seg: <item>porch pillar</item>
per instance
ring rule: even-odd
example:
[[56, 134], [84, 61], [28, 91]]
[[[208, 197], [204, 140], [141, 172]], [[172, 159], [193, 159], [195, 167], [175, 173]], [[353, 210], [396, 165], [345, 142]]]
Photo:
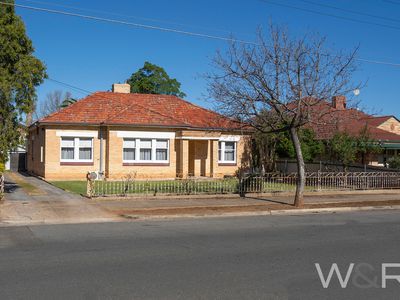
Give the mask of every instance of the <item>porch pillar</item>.
[[209, 159], [210, 173], [210, 177], [215, 177], [217, 172], [218, 164], [218, 140], [209, 140]]
[[181, 139], [179, 145], [179, 151], [178, 156], [179, 154], [179, 172], [178, 177], [182, 177], [184, 178], [188, 176], [189, 172], [189, 141], [187, 140]]

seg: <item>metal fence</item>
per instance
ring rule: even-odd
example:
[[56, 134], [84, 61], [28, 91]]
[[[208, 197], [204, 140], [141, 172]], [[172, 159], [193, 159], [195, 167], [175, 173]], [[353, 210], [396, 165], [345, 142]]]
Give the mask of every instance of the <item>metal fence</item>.
[[202, 194], [220, 194], [237, 193], [238, 189], [239, 180], [235, 178], [231, 178], [227, 179], [217, 179], [213, 180], [209, 179], [191, 179], [169, 180], [160, 181], [148, 180], [132, 180], [110, 181], [94, 181], [92, 185], [88, 184], [88, 191], [91, 190], [93, 196], [97, 196], [118, 195], [122, 196], [139, 194], [154, 195], [162, 194], [167, 195], [179, 195]]
[[[306, 174], [305, 191], [343, 190], [359, 190], [382, 189], [393, 189], [400, 188], [400, 172], [311, 172]], [[240, 188], [243, 193], [281, 192], [288, 191], [293, 191], [296, 189], [297, 177], [297, 173], [292, 173], [287, 175], [277, 174], [267, 174], [262, 177], [250, 177], [241, 180]]]
[[[103, 196], [150, 195], [188, 195], [211, 194], [236, 194], [278, 192], [288, 192], [295, 191], [296, 187], [297, 177], [297, 173], [286, 174], [270, 173], [263, 176], [249, 176], [241, 179], [233, 178], [217, 179], [195, 178], [176, 180], [167, 180], [159, 181], [149, 180], [143, 181], [143, 180], [99, 181], [88, 181], [87, 196]], [[306, 173], [306, 182], [305, 191], [344, 190], [394, 189], [400, 188], [400, 172], [314, 172], [310, 173]]]

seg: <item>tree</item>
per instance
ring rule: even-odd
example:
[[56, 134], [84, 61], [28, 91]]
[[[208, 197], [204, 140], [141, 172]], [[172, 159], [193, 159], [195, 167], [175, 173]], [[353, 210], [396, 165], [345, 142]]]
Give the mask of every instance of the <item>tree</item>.
[[35, 113], [36, 113], [36, 119], [40, 119], [54, 112], [60, 111], [63, 108], [73, 103], [74, 99], [71, 98], [71, 94], [70, 92], [66, 92], [63, 94], [61, 90], [56, 90], [46, 95], [46, 99], [42, 102], [38, 104], [40, 104], [38, 108]]
[[400, 156], [397, 155], [392, 157], [387, 160], [389, 167], [390, 168], [396, 169], [400, 169]]
[[357, 159], [361, 157], [361, 163], [366, 165], [367, 161], [367, 154], [380, 153], [382, 150], [381, 146], [377, 142], [370, 138], [369, 132], [367, 127], [365, 125], [360, 131], [357, 136], [353, 136], [349, 134], [345, 131], [336, 133], [331, 140], [327, 141], [327, 146], [331, 155], [331, 159], [335, 161], [339, 161], [343, 163], [346, 171], [349, 165], [359, 160]]
[[180, 97], [185, 97], [186, 95], [180, 90], [181, 84], [176, 79], [170, 78], [164, 69], [154, 64], [145, 61], [144, 66], [134, 73], [131, 76], [127, 81], [131, 87], [131, 93], [157, 94], [174, 95]]
[[[299, 131], [299, 137], [301, 144], [301, 148], [303, 155], [304, 161], [310, 162], [323, 155], [325, 151], [325, 147], [323, 142], [321, 140], [317, 140], [315, 137], [314, 131], [308, 128], [301, 128]], [[295, 148], [288, 132], [280, 133], [280, 138], [277, 144], [276, 149], [278, 157], [291, 158], [295, 158], [296, 156]]]
[[271, 25], [269, 38], [264, 37], [263, 32], [259, 29], [257, 42], [253, 44], [243, 44], [232, 42], [228, 50], [223, 56], [219, 51], [213, 61], [216, 71], [208, 76], [210, 97], [216, 100], [217, 106], [225, 115], [239, 119], [251, 126], [257, 131], [264, 131], [264, 128], [270, 128], [269, 132], [289, 132], [295, 150], [298, 169], [297, 184], [294, 202], [294, 206], [302, 206], [305, 181], [305, 170], [303, 154], [299, 137], [299, 129], [310, 122], [318, 122], [327, 111], [312, 109], [335, 95], [346, 95], [356, 88], [351, 82], [351, 75], [356, 70], [355, 59], [356, 49], [347, 54], [340, 51], [335, 53], [325, 46], [325, 39], [318, 36], [311, 37], [307, 35], [296, 39], [289, 36], [286, 29]]
[[361, 156], [361, 161], [362, 165], [367, 163], [367, 158], [368, 154], [372, 154], [381, 153], [383, 150], [379, 143], [371, 139], [367, 126], [363, 127], [365, 128], [362, 128], [357, 138], [357, 148], [358, 152]]
[[15, 148], [20, 142], [22, 131], [21, 123], [26, 115], [32, 112], [36, 98], [36, 87], [41, 84], [46, 76], [45, 67], [43, 63], [33, 55], [34, 49], [31, 41], [26, 34], [24, 24], [21, 19], [14, 13], [14, 0], [5, 0], [6, 4], [0, 4], [0, 129], [1, 133], [0, 138], [0, 163], [4, 163], [7, 160], [9, 151]]
[[65, 98], [61, 104], [61, 108], [65, 108], [77, 102], [77, 99], [70, 97], [65, 97]]
[[340, 161], [344, 164], [345, 172], [350, 164], [355, 162], [358, 150], [357, 143], [357, 138], [354, 137], [345, 132], [339, 132], [334, 135], [334, 137], [328, 142], [332, 152], [333, 157], [336, 161]]

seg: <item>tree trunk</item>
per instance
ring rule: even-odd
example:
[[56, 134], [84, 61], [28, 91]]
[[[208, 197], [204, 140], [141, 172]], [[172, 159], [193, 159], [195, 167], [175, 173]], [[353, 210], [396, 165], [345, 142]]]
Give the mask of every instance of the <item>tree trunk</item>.
[[298, 175], [297, 178], [296, 192], [294, 202], [294, 206], [298, 207], [302, 207], [304, 203], [303, 195], [304, 191], [305, 183], [305, 166], [302, 152], [301, 148], [301, 144], [299, 139], [298, 134], [297, 128], [291, 128], [290, 131], [291, 138], [295, 149], [297, 164]]

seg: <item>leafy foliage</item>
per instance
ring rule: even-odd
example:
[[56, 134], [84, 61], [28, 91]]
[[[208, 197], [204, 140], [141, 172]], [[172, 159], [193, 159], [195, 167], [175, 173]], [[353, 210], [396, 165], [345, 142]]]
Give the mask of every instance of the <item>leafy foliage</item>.
[[357, 146], [357, 139], [351, 136], [345, 132], [340, 132], [335, 134], [333, 138], [329, 142], [330, 147], [332, 151], [332, 156], [337, 160], [342, 162], [346, 166], [356, 161], [356, 156], [358, 151]]
[[400, 156], [396, 155], [398, 156], [394, 156], [388, 159], [387, 161], [390, 168], [399, 169], [400, 169]]
[[131, 86], [131, 93], [157, 94], [174, 95], [179, 97], [183, 97], [187, 96], [180, 90], [181, 83], [174, 79], [169, 77], [169, 76], [163, 68], [149, 62], [145, 62], [143, 67], [131, 75], [131, 76], [127, 81]]
[[[310, 129], [301, 129], [299, 132], [299, 136], [301, 143], [301, 148], [303, 153], [303, 157], [305, 161], [312, 161], [324, 154], [325, 150], [324, 142], [315, 139], [315, 133]], [[296, 155], [293, 143], [290, 137], [288, 132], [279, 134], [279, 140], [277, 144], [276, 150], [279, 157], [286, 158], [295, 158]]]
[[[25, 115], [32, 112], [36, 98], [36, 93], [35, 89], [43, 80], [46, 76], [45, 68], [44, 64], [33, 55], [34, 49], [31, 40], [27, 37], [24, 24], [20, 17], [16, 16], [13, 5], [5, 5], [0, 4], [0, 133], [0, 162], [5, 162], [8, 156], [8, 152], [17, 146], [23, 131], [20, 123]], [[5, 0], [5, 2], [13, 4], [14, 0]]]
[[63, 101], [60, 106], [61, 108], [65, 108], [78, 101], [77, 100], [77, 99], [72, 98], [70, 97], [66, 97]]
[[357, 137], [352, 136], [345, 132], [340, 132], [336, 133], [332, 140], [328, 141], [328, 146], [330, 154], [330, 158], [333, 160], [340, 161], [346, 166], [357, 161], [358, 158], [360, 157], [363, 164], [367, 163], [366, 158], [368, 154], [376, 153], [380, 153], [382, 150], [378, 143], [370, 138], [367, 128], [365, 126], [360, 132]]

